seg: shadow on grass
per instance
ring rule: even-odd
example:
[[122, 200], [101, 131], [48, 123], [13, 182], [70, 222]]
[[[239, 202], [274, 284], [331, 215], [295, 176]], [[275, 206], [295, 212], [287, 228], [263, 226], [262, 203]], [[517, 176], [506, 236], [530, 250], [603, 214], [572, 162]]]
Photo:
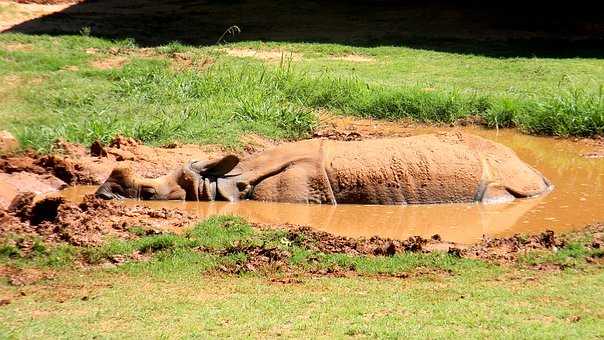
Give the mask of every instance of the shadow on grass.
[[62, 11], [16, 25], [7, 31], [34, 34], [78, 34], [83, 31], [94, 36], [109, 38], [131, 38], [143, 46], [163, 45], [172, 41], [198, 45], [214, 44], [229, 27], [236, 25], [242, 30], [237, 36], [225, 36], [229, 42], [252, 40], [299, 42], [328, 42], [359, 46], [400, 45], [431, 50], [499, 57], [553, 57], [557, 58], [576, 57], [601, 58], [604, 54], [604, 23], [594, 5], [575, 3], [571, 6], [528, 4], [515, 1], [486, 6], [481, 2], [469, 0], [454, 3], [436, 0], [424, 1], [365, 0], [349, 1], [295, 1], [241, 0], [219, 1], [215, 0], [195, 1], [177, 0], [166, 2], [143, 0], [122, 1], [114, 0], [86, 1], [75, 4]]

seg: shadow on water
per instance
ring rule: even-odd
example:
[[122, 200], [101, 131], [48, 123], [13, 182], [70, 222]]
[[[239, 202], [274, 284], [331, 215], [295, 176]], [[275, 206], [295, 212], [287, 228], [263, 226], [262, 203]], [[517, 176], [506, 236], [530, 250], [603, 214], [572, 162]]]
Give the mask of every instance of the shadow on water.
[[15, 25], [6, 31], [33, 34], [77, 34], [84, 28], [89, 28], [91, 35], [115, 39], [131, 38], [143, 46], [154, 46], [176, 41], [189, 44], [202, 45], [214, 44], [226, 29], [235, 24], [243, 31], [235, 37], [228, 37], [230, 42], [253, 40], [299, 42], [327, 42], [358, 46], [400, 45], [431, 50], [499, 57], [576, 57], [599, 58], [604, 57], [604, 15], [590, 2], [559, 5], [552, 2], [545, 6], [532, 2], [509, 1], [494, 5], [474, 0], [452, 2], [433, 0], [421, 1], [369, 0], [343, 1], [312, 0], [298, 1], [254, 0], [207, 0], [191, 1], [181, 0], [163, 1], [141, 0], [94, 0], [77, 3], [61, 11]]

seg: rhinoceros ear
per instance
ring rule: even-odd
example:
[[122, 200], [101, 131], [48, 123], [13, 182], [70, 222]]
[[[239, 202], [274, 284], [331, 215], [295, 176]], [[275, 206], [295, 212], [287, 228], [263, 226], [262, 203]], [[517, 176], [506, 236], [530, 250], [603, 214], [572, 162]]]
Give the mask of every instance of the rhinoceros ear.
[[224, 157], [219, 159], [204, 161], [198, 161], [191, 163], [191, 169], [203, 176], [210, 176], [219, 177], [224, 175], [228, 173], [236, 167], [240, 160], [237, 156], [233, 155], [228, 155]]

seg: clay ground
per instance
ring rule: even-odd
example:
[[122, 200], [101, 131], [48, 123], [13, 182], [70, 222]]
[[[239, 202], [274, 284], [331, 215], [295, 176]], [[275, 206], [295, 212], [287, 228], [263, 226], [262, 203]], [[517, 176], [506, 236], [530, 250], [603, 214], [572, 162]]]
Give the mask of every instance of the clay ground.
[[[107, 1], [64, 3], [60, 1], [0, 2], [0, 38], [0, 130], [9, 130], [23, 147], [19, 151], [4, 133], [0, 166], [0, 337], [141, 337], [247, 336], [252, 337], [515, 337], [532, 338], [565, 337], [597, 338], [603, 335], [604, 229], [600, 223], [567, 235], [545, 233], [490, 240], [473, 245], [455, 245], [439, 238], [398, 240], [344, 238], [289, 224], [272, 230], [230, 217], [217, 217], [204, 222], [177, 210], [127, 207], [89, 197], [81, 204], [54, 197], [36, 200], [31, 192], [43, 193], [78, 184], [99, 184], [116, 165], [127, 165], [146, 176], [159, 176], [191, 159], [202, 159], [232, 152], [247, 156], [287, 140], [315, 137], [350, 140], [409, 135], [427, 123], [441, 126], [475, 124], [494, 127], [514, 125], [526, 132], [574, 138], [592, 149], [584, 157], [600, 158], [604, 152], [601, 98], [602, 60], [589, 39], [602, 28], [588, 20], [569, 37], [580, 44], [554, 51], [540, 47], [537, 52], [526, 49], [540, 39], [557, 39], [561, 34], [543, 31], [528, 40], [524, 31], [474, 19], [480, 29], [457, 30], [467, 15], [480, 19], [480, 12], [461, 14], [450, 9], [431, 16], [425, 10], [405, 9], [404, 17], [390, 12], [403, 27], [393, 28], [386, 19], [373, 26], [356, 21], [350, 12], [317, 26], [301, 15], [293, 26], [286, 10], [272, 22], [255, 22], [237, 8], [250, 9], [245, 1], [229, 6], [217, 5], [217, 15], [207, 16], [205, 3], [194, 10], [178, 1], [177, 8], [203, 24], [183, 31], [182, 23], [158, 18], [167, 5], [143, 6]], [[227, 26], [245, 18], [241, 35], [226, 40], [266, 40], [211, 46]], [[501, 42], [521, 37], [513, 49], [501, 48]], [[304, 13], [316, 11], [318, 4], [300, 5]], [[335, 44], [291, 43], [310, 39], [330, 42]], [[150, 35], [148, 27], [160, 24], [164, 29]], [[406, 46], [372, 46], [407, 41]], [[372, 12], [381, 20], [387, 7]], [[426, 18], [438, 22], [423, 30]], [[406, 32], [399, 37], [375, 32]], [[522, 20], [503, 24], [523, 27]], [[156, 15], [154, 19], [141, 19], [143, 13]], [[437, 37], [451, 31], [444, 41]]]

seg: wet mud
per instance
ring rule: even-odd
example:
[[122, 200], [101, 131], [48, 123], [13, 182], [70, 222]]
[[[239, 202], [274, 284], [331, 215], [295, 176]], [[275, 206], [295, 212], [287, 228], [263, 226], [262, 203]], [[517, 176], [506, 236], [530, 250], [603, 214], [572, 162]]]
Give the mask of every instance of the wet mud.
[[[287, 224], [304, 225], [335, 235], [356, 238], [378, 236], [385, 239], [406, 240], [414, 235], [428, 239], [436, 234], [448, 241], [464, 244], [480, 242], [484, 238], [503, 238], [518, 234], [538, 234], [548, 229], [562, 233], [604, 220], [604, 159], [597, 156], [604, 153], [604, 141], [600, 139], [574, 140], [536, 137], [521, 134], [513, 130], [486, 130], [475, 127], [423, 127], [411, 124], [342, 118], [329, 120], [317, 132], [317, 137], [344, 140], [370, 139], [387, 136], [406, 136], [427, 132], [458, 130], [479, 135], [511, 147], [522, 160], [542, 172], [556, 187], [546, 196], [500, 204], [451, 204], [392, 206], [341, 204], [336, 206], [275, 203], [244, 201], [235, 204], [224, 202], [141, 201], [129, 200], [110, 203], [125, 209], [143, 206], [149, 209], [177, 209], [198, 219], [220, 214], [232, 214], [241, 216], [258, 225], [280, 225]], [[94, 192], [95, 186], [80, 184], [101, 183], [115, 165], [126, 165], [144, 176], [153, 177], [165, 174], [191, 159], [205, 159], [225, 154], [216, 146], [170, 145], [163, 147], [148, 147], [128, 138], [118, 137], [106, 146], [96, 142], [91, 148], [58, 141], [56, 149], [61, 152], [51, 156], [42, 156], [31, 153], [15, 156], [3, 156], [0, 160], [0, 201], [5, 209], [14, 196], [22, 191], [47, 192], [71, 185], [58, 193], [67, 202], [80, 203], [85, 195]], [[272, 147], [275, 143], [251, 136], [249, 146], [242, 151], [242, 156]], [[44, 190], [31, 190], [31, 182], [35, 188], [49, 188]]]
[[153, 147], [142, 145], [132, 139], [118, 136], [105, 146], [98, 142], [94, 143], [89, 147], [57, 140], [53, 148], [55, 153], [51, 155], [41, 155], [32, 151], [19, 154], [0, 155], [0, 204], [0, 208], [6, 208], [17, 193], [24, 192], [33, 192], [37, 194], [45, 194], [55, 192], [68, 186], [83, 185], [96, 185], [105, 180], [116, 165], [128, 166], [145, 177], [156, 177], [164, 174], [182, 165], [182, 163], [192, 159], [206, 159], [218, 153], [218, 148], [211, 146], [202, 147], [191, 145], [167, 145], [163, 147]]
[[[416, 236], [403, 241], [375, 237], [369, 238], [349, 238], [315, 230], [309, 227], [290, 225], [278, 226], [287, 230], [285, 241], [317, 253], [375, 256], [392, 256], [406, 252], [427, 253], [434, 251], [444, 251], [456, 257], [483, 260], [501, 265], [517, 264], [520, 257], [530, 252], [546, 251], [555, 252], [570, 242], [580, 242], [586, 249], [597, 250], [604, 248], [604, 223], [586, 226], [582, 231], [559, 235], [550, 230], [531, 236], [516, 235], [506, 238], [485, 239], [470, 246], [443, 241], [439, 235], [434, 235], [428, 239]], [[273, 273], [279, 271], [288, 274], [296, 273], [300, 269], [292, 268], [287, 261], [292, 255], [288, 250], [262, 245], [250, 246], [237, 243], [219, 252], [220, 255], [243, 253], [247, 256], [243, 263], [236, 263], [226, 266], [221, 266], [218, 270], [226, 273], [263, 272]], [[359, 274], [354, 266], [342, 267], [337, 265], [324, 268], [312, 268], [312, 257], [310, 263], [311, 267], [306, 269], [307, 274], [315, 274], [323, 276], [347, 276]], [[564, 269], [567, 265], [555, 263], [533, 265], [534, 269], [550, 271]], [[587, 258], [587, 262], [604, 263], [600, 254]], [[412, 273], [404, 273], [382, 274], [386, 276], [408, 277]]]
[[[512, 148], [522, 160], [542, 172], [554, 185], [553, 191], [544, 196], [500, 204], [450, 204], [391, 206], [341, 204], [336, 206], [326, 205], [309, 205], [245, 201], [235, 204], [225, 202], [135, 201], [123, 201], [125, 205], [140, 204], [153, 208], [163, 207], [184, 210], [200, 218], [221, 214], [232, 214], [242, 216], [257, 224], [276, 225], [286, 223], [305, 225], [337, 235], [353, 237], [370, 237], [374, 236], [402, 240], [415, 236], [430, 237], [436, 233], [449, 241], [468, 244], [481, 241], [484, 237], [507, 237], [517, 234], [535, 234], [548, 230], [566, 232], [604, 220], [604, 159], [592, 156], [604, 151], [604, 143], [601, 139], [575, 140], [547, 138], [524, 135], [512, 130], [486, 130], [470, 127], [458, 129], [494, 140]], [[354, 134], [366, 139], [382, 137], [383, 131], [400, 136], [407, 134], [444, 130], [451, 132], [452, 128], [428, 128], [399, 126], [386, 126], [380, 122], [365, 122], [359, 125], [346, 121], [346, 128], [337, 126], [322, 130], [321, 134], [337, 138]], [[65, 190], [61, 193], [68, 199], [77, 201], [81, 196], [94, 192], [95, 188], [83, 186]], [[338, 135], [329, 131], [340, 131]]]
[[137, 237], [140, 232], [135, 232], [132, 228], [142, 229], [145, 233], [175, 232], [191, 223], [196, 219], [181, 210], [155, 209], [137, 206], [130, 207], [98, 199], [93, 196], [85, 196], [80, 203], [71, 202], [62, 197], [49, 197], [35, 201], [34, 193], [23, 193], [15, 197], [7, 210], [0, 210], [0, 235], [7, 238], [9, 243], [13, 243], [24, 254], [29, 253], [34, 245], [33, 238], [38, 238], [47, 243], [66, 243], [77, 246], [96, 246], [111, 237], [126, 239]]

